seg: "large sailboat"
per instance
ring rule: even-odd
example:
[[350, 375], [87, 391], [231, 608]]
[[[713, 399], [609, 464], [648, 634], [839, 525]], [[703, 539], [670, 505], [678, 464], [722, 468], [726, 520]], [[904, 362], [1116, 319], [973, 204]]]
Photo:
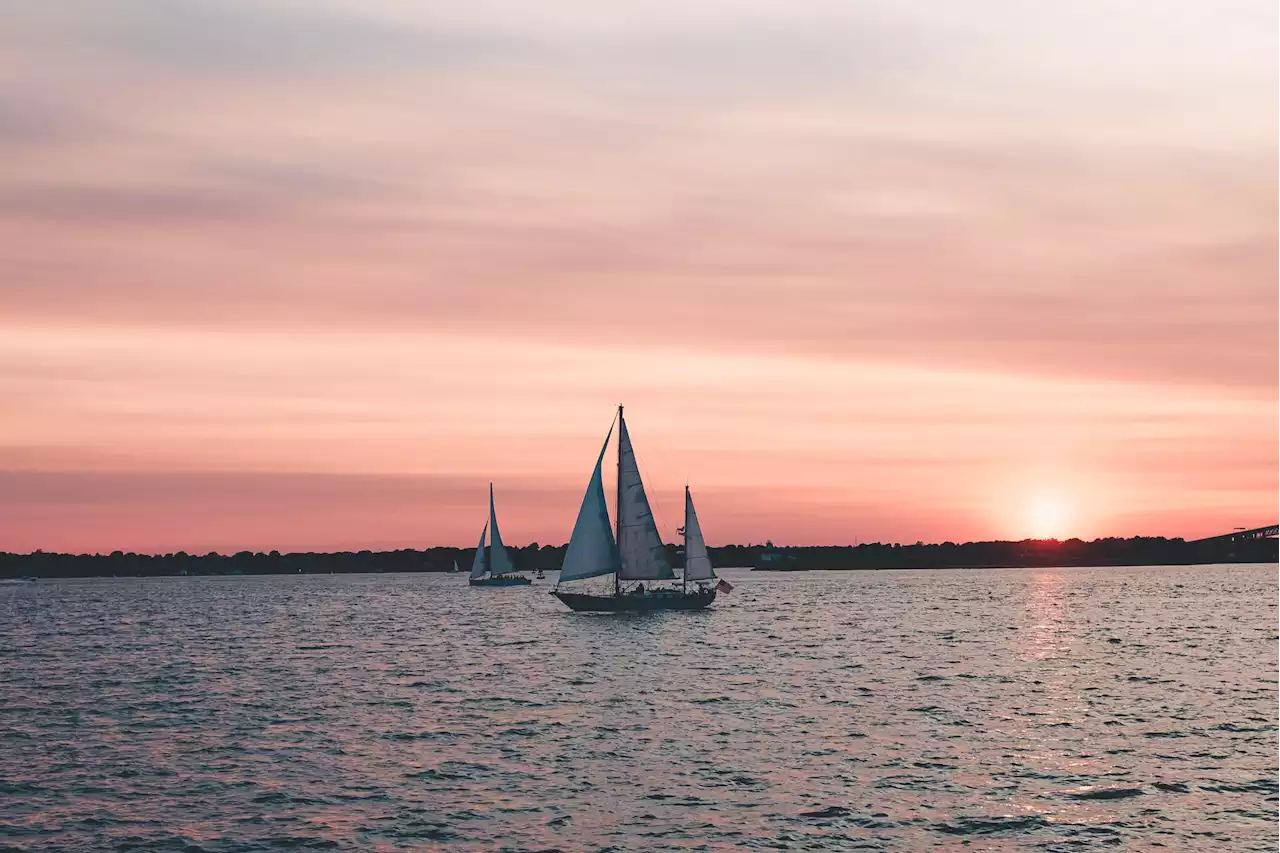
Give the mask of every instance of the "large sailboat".
[[[531, 580], [515, 572], [513, 564], [503, 544], [497, 522], [493, 494], [493, 487], [491, 482], [489, 500], [489, 517], [482, 531], [469, 577], [470, 586], [501, 587], [532, 584]], [[485, 545], [486, 534], [489, 534], [490, 544], [487, 556]]]
[[572, 533], [554, 595], [573, 610], [607, 612], [673, 610], [697, 610], [709, 606], [716, 598], [717, 589], [727, 591], [733, 587], [723, 581], [718, 581], [712, 568], [690, 493], [686, 485], [685, 522], [681, 532], [685, 539], [685, 567], [679, 579], [670, 565], [646, 495], [621, 407], [616, 418], [618, 433], [617, 527], [611, 527], [602, 478], [603, 461], [613, 429], [611, 425], [592, 473]]

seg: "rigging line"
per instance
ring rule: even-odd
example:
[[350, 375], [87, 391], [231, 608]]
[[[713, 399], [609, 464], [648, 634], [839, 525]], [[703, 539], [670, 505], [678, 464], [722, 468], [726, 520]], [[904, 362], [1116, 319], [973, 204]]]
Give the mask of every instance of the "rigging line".
[[[614, 476], [614, 489], [605, 489], [605, 499], [606, 519], [612, 526], [612, 521], [619, 518], [618, 514], [621, 508], [617, 506], [616, 495], [616, 481], [618, 473], [615, 466], [605, 465], [602, 471], [602, 488], [606, 486], [605, 473], [611, 470]], [[619, 411], [616, 407], [606, 435], [605, 448], [602, 450], [607, 450], [608, 444], [611, 440], [621, 441], [621, 435], [613, 439], [613, 433], [618, 424]], [[611, 494], [613, 496], [614, 512], [612, 519], [608, 518], [609, 503]], [[608, 454], [604, 453], [606, 459]]]
[[[649, 498], [650, 510], [658, 525], [660, 539], [663, 535], [662, 531], [666, 524], [661, 512], [661, 504], [660, 491], [652, 492], [646, 488], [646, 497]], [[642, 482], [646, 479], [645, 474], [646, 465], [642, 464], [642, 459], [633, 442], [632, 450]], [[650, 480], [651, 488], [654, 481]]]

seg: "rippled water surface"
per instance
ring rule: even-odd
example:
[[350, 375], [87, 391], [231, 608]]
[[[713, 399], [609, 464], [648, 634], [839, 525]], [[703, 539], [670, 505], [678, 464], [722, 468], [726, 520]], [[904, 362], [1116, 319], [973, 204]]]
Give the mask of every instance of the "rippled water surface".
[[0, 850], [223, 851], [292, 849], [489, 851], [828, 850], [1275, 850], [1277, 798], [1277, 567], [1220, 567], [775, 574], [728, 572], [738, 588], [705, 613], [573, 615], [547, 594], [551, 580], [521, 589], [470, 589], [461, 575], [300, 576], [52, 581], [0, 587]]

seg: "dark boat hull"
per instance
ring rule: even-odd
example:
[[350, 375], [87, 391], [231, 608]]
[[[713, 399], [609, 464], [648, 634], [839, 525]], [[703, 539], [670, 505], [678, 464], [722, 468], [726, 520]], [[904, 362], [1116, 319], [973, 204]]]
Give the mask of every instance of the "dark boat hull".
[[521, 576], [498, 576], [500, 577], [474, 578], [469, 578], [469, 585], [475, 587], [505, 587], [525, 585], [530, 585], [532, 580]]
[[574, 611], [583, 612], [650, 612], [672, 610], [697, 610], [707, 608], [715, 599], [717, 590], [713, 589], [683, 594], [657, 595], [648, 594], [638, 595], [602, 596], [555, 590], [554, 595]]

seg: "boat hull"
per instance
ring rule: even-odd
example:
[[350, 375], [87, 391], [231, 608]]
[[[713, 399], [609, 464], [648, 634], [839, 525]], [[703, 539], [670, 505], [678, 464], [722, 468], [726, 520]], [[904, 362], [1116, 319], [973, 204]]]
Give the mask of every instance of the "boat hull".
[[564, 591], [552, 592], [556, 597], [574, 611], [583, 612], [650, 612], [672, 610], [698, 610], [706, 608], [715, 600], [716, 592], [714, 588], [709, 590], [682, 594], [658, 595], [647, 594], [639, 595], [602, 596]]
[[531, 579], [520, 576], [498, 576], [500, 577], [477, 578], [469, 578], [469, 585], [475, 587], [506, 587], [528, 585], [532, 583]]

